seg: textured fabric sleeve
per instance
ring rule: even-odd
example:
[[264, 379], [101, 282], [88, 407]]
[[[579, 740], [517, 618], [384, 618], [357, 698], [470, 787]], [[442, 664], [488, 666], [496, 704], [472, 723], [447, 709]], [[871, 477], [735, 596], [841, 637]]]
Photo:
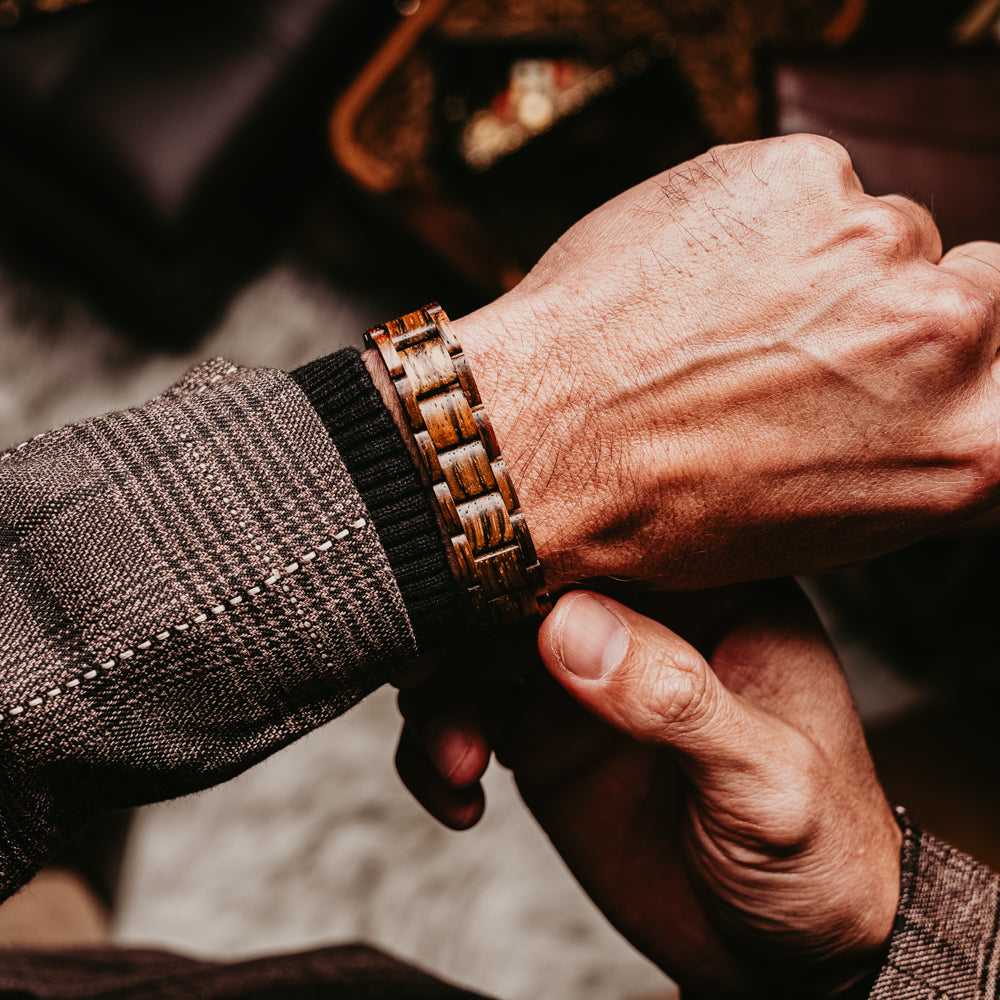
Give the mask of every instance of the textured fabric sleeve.
[[899, 810], [904, 832], [900, 902], [886, 962], [869, 996], [871, 1000], [992, 1000], [998, 996], [998, 973], [1000, 921], [998, 898], [1000, 879], [992, 870], [914, 826]]
[[217, 359], [193, 370], [177, 385], [142, 408], [119, 412], [43, 435], [0, 457], [0, 894], [9, 895], [41, 865], [54, 847], [97, 811], [171, 797], [223, 781], [351, 706], [385, 681], [397, 660], [415, 654], [415, 640], [394, 576], [368, 512], [318, 415], [293, 380], [282, 371], [244, 370]]

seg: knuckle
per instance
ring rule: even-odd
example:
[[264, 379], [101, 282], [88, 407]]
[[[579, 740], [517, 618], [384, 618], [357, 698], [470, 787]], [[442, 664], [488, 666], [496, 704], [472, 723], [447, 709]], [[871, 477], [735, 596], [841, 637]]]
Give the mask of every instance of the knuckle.
[[850, 155], [845, 147], [840, 143], [826, 136], [804, 133], [794, 137], [802, 147], [803, 155], [808, 155], [821, 162], [826, 162], [832, 167], [840, 169], [853, 169]]
[[[993, 297], [962, 277], [955, 275], [924, 286], [921, 293], [912, 295], [910, 303], [916, 314], [917, 321], [928, 339], [935, 342], [948, 360], [955, 358], [977, 358], [988, 348], [994, 326], [998, 323], [998, 303]], [[956, 373], [964, 377], [967, 373], [964, 368]]]
[[997, 300], [965, 279], [957, 279], [939, 285], [933, 295], [932, 305], [944, 329], [951, 331], [961, 344], [978, 347], [991, 330], [997, 319]]
[[675, 728], [678, 724], [695, 725], [707, 714], [709, 703], [709, 678], [700, 657], [693, 650], [672, 656], [666, 660], [661, 657], [647, 662], [643, 667], [648, 679], [647, 689], [648, 693], [647, 707], [656, 724], [656, 728], [663, 727]]
[[832, 197], [837, 198], [857, 189], [858, 185], [849, 153], [842, 145], [827, 137], [805, 133], [800, 133], [762, 140], [753, 143], [751, 166], [754, 174], [769, 181], [782, 181], [781, 189], [787, 197], [823, 201]]
[[786, 153], [797, 163], [815, 173], [827, 174], [840, 178], [853, 175], [853, 164], [849, 153], [843, 145], [825, 136], [806, 133], [801, 133], [784, 137]]
[[858, 234], [872, 250], [900, 258], [913, 256], [922, 247], [923, 235], [914, 219], [899, 209], [888, 203], [869, 197], [857, 209], [856, 221]]

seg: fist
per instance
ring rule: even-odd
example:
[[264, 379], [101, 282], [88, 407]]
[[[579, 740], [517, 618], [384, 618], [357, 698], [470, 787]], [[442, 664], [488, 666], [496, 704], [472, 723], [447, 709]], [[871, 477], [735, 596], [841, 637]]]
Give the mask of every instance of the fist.
[[650, 579], [663, 586], [690, 587], [828, 568], [888, 551], [996, 503], [1000, 477], [1000, 396], [992, 371], [997, 348], [1000, 246], [983, 242], [955, 248], [943, 257], [937, 228], [927, 210], [899, 196], [867, 197], [841, 145], [804, 134], [718, 148], [623, 193], [572, 227], [513, 291], [458, 324], [552, 586], [596, 575]]

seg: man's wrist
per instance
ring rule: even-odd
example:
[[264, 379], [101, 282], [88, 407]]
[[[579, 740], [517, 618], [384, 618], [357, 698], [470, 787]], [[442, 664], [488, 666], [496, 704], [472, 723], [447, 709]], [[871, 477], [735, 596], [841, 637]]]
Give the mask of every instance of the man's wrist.
[[[564, 339], [558, 335], [556, 320], [538, 317], [514, 292], [477, 311], [452, 322], [494, 430], [550, 590], [554, 592], [587, 576], [599, 575], [602, 563], [598, 549], [604, 514], [587, 483], [572, 480], [572, 470], [579, 464], [568, 461], [567, 446], [586, 447], [585, 412], [576, 413], [571, 405], [573, 392], [564, 375], [570, 366], [560, 356]], [[377, 351], [365, 351], [364, 361], [418, 468], [419, 457], [402, 404]], [[547, 330], [544, 351], [534, 331], [544, 324]]]
[[465, 594], [470, 623], [510, 623], [523, 617], [546, 612], [551, 605], [532, 537], [490, 418], [456, 329], [437, 303], [368, 330], [365, 344], [376, 349], [366, 358], [367, 365], [426, 486], [431, 488], [441, 536], [456, 577]]
[[536, 343], [529, 326], [512, 320], [508, 310], [503, 315], [497, 307], [504, 299], [453, 322], [490, 419], [527, 523], [550, 590], [557, 590], [576, 579], [563, 552], [559, 508], [552, 486], [553, 464], [558, 461], [559, 445], [558, 429], [549, 415], [551, 374], [537, 356]]

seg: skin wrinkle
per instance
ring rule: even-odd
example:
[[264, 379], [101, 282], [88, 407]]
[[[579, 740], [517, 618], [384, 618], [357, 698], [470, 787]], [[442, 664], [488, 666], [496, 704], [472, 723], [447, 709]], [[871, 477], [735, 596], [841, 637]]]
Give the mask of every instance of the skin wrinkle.
[[[742, 850], [737, 840], [722, 844], [699, 822], [699, 829], [693, 829], [707, 853], [714, 853], [718, 866], [710, 869], [703, 857], [692, 856], [692, 862], [705, 868], [706, 882], [715, 883], [716, 890], [732, 899], [720, 915], [720, 926], [739, 925], [746, 923], [746, 910], [752, 908], [754, 893], [753, 886], [734, 878], [726, 878], [726, 865], [743, 871], [748, 865], [766, 869], [769, 880], [767, 892], [783, 896], [789, 910], [797, 910], [797, 916], [775, 919], [764, 916], [754, 919], [751, 925], [758, 934], [770, 936], [778, 932], [789, 945], [809, 936], [815, 922], [822, 920], [826, 931], [833, 930], [836, 944], [827, 943], [825, 948], [808, 950], [812, 960], [837, 957], [839, 951], [858, 946], [874, 950], [880, 942], [871, 940], [850, 942], [850, 937], [863, 932], [862, 927], [854, 928], [850, 891], [840, 891], [844, 901], [832, 900], [829, 909], [820, 917], [801, 905], [801, 877], [811, 878], [820, 883], [841, 885], [835, 865], [826, 856], [812, 857], [804, 863], [794, 864], [794, 848], [783, 854], [762, 850]], [[764, 829], [750, 829], [744, 832], [753, 840], [762, 841]], [[802, 835], [799, 847], [807, 852], [813, 834]]]
[[[821, 921], [826, 947], [806, 947], [802, 954], [813, 962], [838, 957], [839, 952], [852, 947], [851, 937], [859, 938], [852, 945], [873, 953], [879, 944], [861, 927], [852, 927], [850, 892], [845, 892], [842, 905], [831, 902], [831, 908], [820, 916], [804, 906], [798, 905], [798, 918], [769, 918], [765, 915], [748, 919], [747, 911], [754, 912], [754, 886], [737, 876], [726, 877], [728, 865], [745, 872], [747, 865], [762, 864], [769, 877], [767, 892], [771, 897], [782, 896], [793, 910], [802, 898], [801, 878], [811, 878], [822, 884], [840, 884], [830, 874], [822, 858], [809, 859], [805, 865], [793, 866], [791, 851], [775, 853], [767, 848], [763, 828], [757, 825], [744, 828], [744, 834], [762, 845], [764, 849], [744, 851], [737, 842], [727, 838], [722, 841], [708, 832], [708, 828], [702, 821], [706, 814], [692, 810], [687, 811], [693, 837], [711, 857], [724, 863], [714, 867], [706, 864], [706, 856], [688, 850], [689, 861], [703, 873], [707, 888], [714, 885], [716, 892], [732, 900], [717, 914], [717, 924], [722, 930], [738, 928], [744, 938], [748, 929], [763, 939], [777, 935], [794, 951], [800, 951], [799, 940], [808, 938], [810, 926]], [[798, 842], [800, 848], [807, 849], [813, 834], [811, 830], [802, 834]], [[756, 951], [752, 935], [744, 947], [748, 955]], [[839, 918], [832, 915], [838, 908], [844, 911]]]
[[[742, 818], [743, 804], [735, 797], [727, 808], [717, 802], [725, 793], [697, 793], [698, 809], [691, 812], [698, 818], [693, 833], [698, 837], [701, 850], [713, 863], [704, 867], [722, 876], [719, 883], [731, 895], [748, 899], [755, 894], [738, 876], [730, 880], [725, 877], [750, 869], [759, 874], [783, 873], [797, 856], [808, 853], [817, 840], [818, 824], [808, 821], [805, 808], [796, 794], [801, 790], [775, 785], [760, 774], [747, 774], [768, 799], [768, 813], [749, 821]], [[799, 874], [809, 871], [799, 858], [795, 871]]]
[[[737, 874], [749, 868], [757, 875], [813, 875], [829, 866], [830, 860], [828, 853], [813, 851], [821, 835], [821, 825], [816, 819], [817, 810], [813, 806], [813, 799], [822, 800], [823, 785], [829, 786], [833, 782], [824, 778], [818, 788], [807, 787], [804, 801], [800, 791], [766, 782], [759, 786], [763, 795], [776, 798], [770, 807], [773, 817], [743, 820], [738, 802], [734, 800], [729, 808], [714, 803], [711, 796], [698, 793], [699, 808], [691, 810], [692, 831], [704, 852], [715, 864], [707, 866], [705, 857], [699, 858], [709, 881], [714, 874], [726, 894], [745, 904], [755, 896], [754, 885], [740, 879]], [[801, 890], [795, 890], [789, 899], [793, 906]]]
[[[560, 436], [553, 433], [553, 422], [550, 418], [535, 436], [534, 444], [526, 454], [523, 449], [518, 452], [518, 461], [522, 468], [538, 469], [539, 465], [538, 458], [540, 452], [550, 438], [558, 440], [564, 439], [565, 435]], [[546, 373], [554, 369], [553, 358], [557, 348], [553, 339], [544, 361], [536, 370], [535, 394], [524, 393], [525, 404], [515, 417], [514, 424], [518, 426], [531, 425], [527, 415], [529, 397], [533, 399], [537, 397], [546, 378]], [[540, 492], [544, 493], [550, 490], [557, 470], [561, 463], [561, 455], [557, 452], [548, 460], [548, 470], [544, 480], [544, 485], [540, 487]]]
[[[557, 424], [554, 412], [540, 401], [552, 397], [552, 387], [557, 385], [566, 369], [556, 358], [560, 348], [558, 338], [551, 337], [543, 340], [545, 353], [541, 361], [537, 360], [538, 342], [534, 346], [535, 360], [525, 363], [519, 360], [524, 350], [525, 337], [514, 333], [508, 324], [502, 322], [497, 325], [500, 332], [500, 346], [480, 345], [482, 353], [471, 357], [475, 375], [482, 369], [497, 373], [494, 378], [485, 381], [481, 389], [501, 440], [501, 446], [540, 556], [548, 559], [553, 567], [559, 566], [553, 552], [570, 550], [575, 544], [558, 526], [563, 522], [547, 509], [540, 509], [534, 498], [551, 492], [554, 477], [562, 465], [559, 447], [553, 450], [553, 443], [572, 438], [565, 433], [566, 417], [562, 415]], [[514, 411], [506, 413], [492, 402], [498, 395], [499, 369], [485, 363], [487, 357], [503, 357], [505, 364], [504, 400], [514, 400]], [[550, 330], [552, 321], [536, 313], [529, 322], [529, 328]], [[531, 437], [525, 440], [516, 434], [531, 429]], [[542, 394], [542, 385], [547, 387], [549, 393]]]

